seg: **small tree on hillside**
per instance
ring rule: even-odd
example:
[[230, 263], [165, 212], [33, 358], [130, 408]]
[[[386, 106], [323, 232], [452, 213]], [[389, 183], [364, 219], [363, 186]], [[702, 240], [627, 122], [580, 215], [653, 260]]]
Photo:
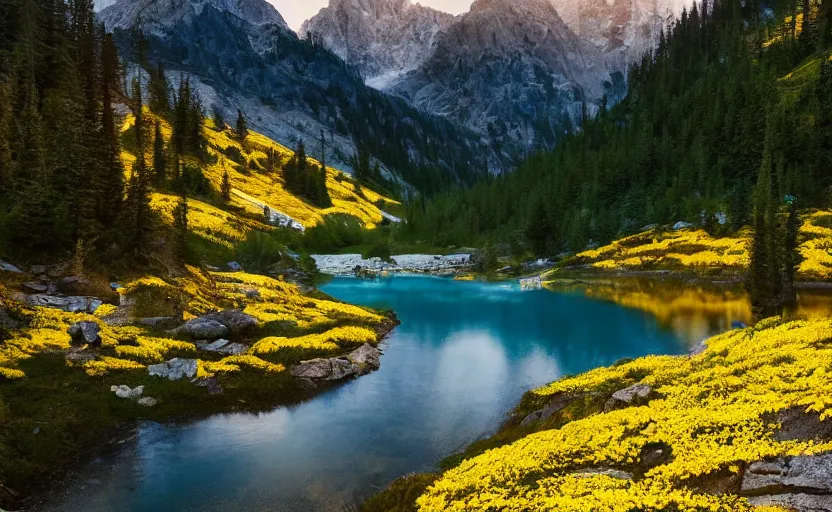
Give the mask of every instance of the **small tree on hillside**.
[[155, 124], [155, 127], [153, 161], [154, 173], [155, 171], [157, 185], [161, 187], [166, 183], [167, 175], [167, 163], [165, 154], [164, 141], [161, 129], [161, 125], [158, 120]]
[[248, 137], [248, 130], [247, 123], [246, 119], [241, 110], [238, 109], [238, 114], [236, 122], [236, 134], [239, 140], [242, 142]]
[[226, 127], [224, 118], [220, 110], [216, 106], [213, 110], [213, 119], [215, 126], [218, 131], [224, 131]]
[[224, 172], [221, 185], [221, 194], [224, 201], [228, 202], [231, 198], [231, 192], [232, 188], [230, 180], [230, 176], [226, 168]]

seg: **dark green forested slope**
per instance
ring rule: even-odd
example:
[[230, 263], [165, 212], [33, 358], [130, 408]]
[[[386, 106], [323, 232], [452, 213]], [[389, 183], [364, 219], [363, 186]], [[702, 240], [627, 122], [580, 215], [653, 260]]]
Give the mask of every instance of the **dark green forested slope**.
[[[630, 72], [628, 98], [610, 110], [603, 107], [597, 119], [585, 122], [583, 132], [569, 137], [553, 152], [531, 156], [516, 172], [465, 191], [448, 193], [428, 202], [415, 200], [409, 213], [411, 236], [440, 245], [483, 244], [489, 242], [510, 243], [519, 253], [530, 250], [539, 256], [584, 248], [589, 241], [603, 242], [651, 223], [698, 222], [717, 213], [727, 214], [727, 230], [750, 222], [752, 191], [762, 164], [768, 126], [772, 169], [780, 195], [794, 194], [803, 206], [827, 206], [832, 192], [832, 63], [829, 52], [830, 0], [778, 0], [765, 5], [758, 1], [717, 0], [709, 11], [697, 6], [684, 14], [657, 49]], [[810, 12], [808, 24], [802, 24], [803, 12]]]

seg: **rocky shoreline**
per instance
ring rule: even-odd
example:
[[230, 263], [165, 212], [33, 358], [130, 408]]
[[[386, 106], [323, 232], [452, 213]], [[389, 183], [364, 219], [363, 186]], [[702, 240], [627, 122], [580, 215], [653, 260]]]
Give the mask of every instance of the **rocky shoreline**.
[[312, 255], [321, 273], [337, 276], [344, 276], [361, 274], [368, 275], [377, 275], [403, 273], [409, 273], [450, 276], [470, 270], [472, 263], [472, 255], [466, 253], [442, 256], [436, 255], [421, 255], [417, 254], [393, 256], [389, 262], [376, 257], [367, 259], [358, 254], [330, 255]]

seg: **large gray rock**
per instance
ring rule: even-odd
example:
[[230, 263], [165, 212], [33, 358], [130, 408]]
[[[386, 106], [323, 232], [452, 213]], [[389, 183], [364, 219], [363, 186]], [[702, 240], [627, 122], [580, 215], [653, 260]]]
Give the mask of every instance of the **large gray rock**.
[[71, 338], [71, 343], [74, 345], [81, 345], [100, 346], [102, 340], [101, 339], [100, 334], [101, 328], [97, 323], [90, 321], [74, 323], [67, 331]]
[[23, 273], [22, 270], [15, 266], [11, 264], [4, 261], [0, 260], [0, 271], [5, 272], [18, 274]]
[[193, 378], [197, 372], [197, 360], [176, 358], [164, 363], [148, 366], [148, 375], [161, 377], [173, 381], [180, 380], [186, 378]]
[[78, 296], [61, 296], [45, 294], [34, 294], [25, 297], [25, 301], [33, 306], [46, 307], [61, 310], [72, 313], [94, 313], [104, 302], [100, 299], [92, 297]]
[[328, 379], [332, 373], [332, 366], [330, 360], [326, 359], [315, 359], [308, 361], [304, 361], [299, 364], [292, 367], [290, 371], [293, 376], [301, 379], [322, 380]]
[[750, 465], [743, 478], [741, 492], [747, 495], [783, 494], [792, 493], [821, 494], [832, 495], [832, 453], [780, 458], [770, 462], [757, 462]]
[[380, 368], [380, 360], [381, 352], [376, 348], [368, 344], [364, 344], [359, 348], [354, 351], [347, 356], [348, 361], [357, 366], [357, 371], [358, 375], [363, 375]]
[[626, 407], [633, 404], [637, 400], [646, 398], [652, 393], [652, 389], [648, 384], [638, 383], [623, 390], [616, 391], [607, 402], [604, 407], [607, 412], [620, 408]]
[[793, 494], [767, 495], [748, 498], [749, 503], [754, 506], [778, 506], [783, 508], [800, 512], [832, 512], [832, 496], [828, 495], [814, 495], [802, 493], [795, 493]]
[[182, 326], [172, 331], [175, 334], [188, 336], [194, 339], [210, 340], [214, 340], [225, 337], [229, 334], [229, 329], [223, 324], [213, 319], [202, 317], [187, 322]]
[[330, 361], [332, 370], [330, 375], [326, 380], [341, 380], [358, 374], [358, 366], [345, 359], [331, 359]]
[[802, 440], [807, 440], [811, 439], [821, 442], [832, 440], [832, 420], [821, 421], [819, 413], [806, 413], [803, 407], [796, 407], [781, 411], [778, 415], [778, 420], [781, 426], [775, 434], [775, 438], [779, 441]]
[[143, 398], [138, 399], [137, 404], [141, 406], [151, 408], [149, 407], [154, 407], [158, 404], [158, 400], [154, 398], [150, 397], [143, 397]]
[[236, 356], [245, 354], [249, 350], [249, 346], [244, 344], [238, 343], [231, 343], [218, 350], [220, 353], [232, 356]]
[[201, 341], [196, 342], [196, 346], [201, 350], [212, 352], [217, 352], [219, 351], [230, 343], [230, 341], [226, 339], [219, 339], [213, 342]]
[[259, 321], [254, 317], [239, 310], [230, 309], [215, 313], [211, 313], [201, 318], [211, 320], [218, 322], [226, 327], [231, 335], [240, 335], [245, 334], [253, 330], [259, 325]]

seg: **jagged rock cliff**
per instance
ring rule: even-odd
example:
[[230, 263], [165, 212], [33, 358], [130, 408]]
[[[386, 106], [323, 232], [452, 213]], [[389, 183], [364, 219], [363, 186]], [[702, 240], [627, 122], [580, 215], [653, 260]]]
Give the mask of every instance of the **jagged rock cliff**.
[[416, 69], [432, 54], [436, 47], [438, 34], [454, 22], [455, 16], [413, 3], [409, 0], [332, 0], [329, 5], [304, 24], [300, 31], [301, 37], [311, 37], [357, 68], [368, 84], [377, 88], [383, 88], [404, 73]]
[[449, 117], [506, 147], [527, 148], [535, 146], [550, 146], [568, 129], [580, 123], [583, 102], [592, 110], [608, 89], [612, 90], [616, 80], [604, 66], [600, 50], [569, 30], [549, 0], [527, 0], [523, 2], [508, 0], [476, 0], [469, 11], [440, 35], [436, 51], [419, 69], [406, 75], [390, 89], [424, 110]]

